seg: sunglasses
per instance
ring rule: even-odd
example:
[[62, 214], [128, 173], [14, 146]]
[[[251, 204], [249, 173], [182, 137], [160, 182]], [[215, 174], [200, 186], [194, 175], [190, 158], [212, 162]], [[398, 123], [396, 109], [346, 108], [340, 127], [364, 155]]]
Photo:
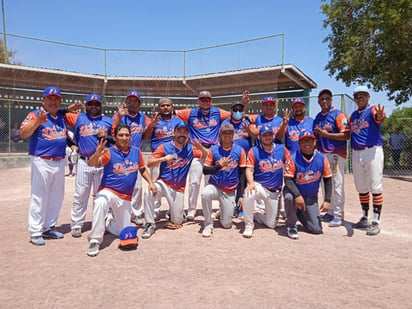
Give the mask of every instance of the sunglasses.
[[243, 108], [235, 108], [234, 107], [233, 112], [240, 112], [238, 111], [243, 112]]
[[91, 106], [89, 107], [93, 106], [97, 107], [101, 106], [101, 103], [96, 101], [91, 101], [93, 102], [89, 102], [88, 101], [87, 106]]
[[356, 99], [365, 99], [369, 96], [368, 95], [362, 94], [358, 95], [356, 95], [355, 94], [354, 99], [358, 100]]

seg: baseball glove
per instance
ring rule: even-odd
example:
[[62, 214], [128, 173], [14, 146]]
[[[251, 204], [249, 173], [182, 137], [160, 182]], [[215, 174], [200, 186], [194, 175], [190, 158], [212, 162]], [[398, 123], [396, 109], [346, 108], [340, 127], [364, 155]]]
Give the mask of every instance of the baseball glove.
[[173, 230], [178, 229], [184, 226], [181, 224], [177, 224], [170, 222], [169, 222], [164, 226], [168, 229], [172, 229]]

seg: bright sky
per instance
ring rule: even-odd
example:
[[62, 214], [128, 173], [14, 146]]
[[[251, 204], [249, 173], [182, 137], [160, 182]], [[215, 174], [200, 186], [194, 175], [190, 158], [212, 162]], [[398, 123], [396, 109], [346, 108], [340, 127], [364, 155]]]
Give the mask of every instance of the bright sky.
[[[318, 89], [312, 90], [311, 95], [317, 95], [322, 88], [329, 88], [335, 93], [345, 93], [351, 96], [354, 86], [348, 87], [330, 77], [324, 69], [328, 59], [327, 45], [322, 42], [327, 33], [322, 26], [323, 16], [320, 10], [321, 0], [259, 0], [251, 1], [239, 0], [235, 1], [213, 0], [204, 1], [186, 0], [164, 1], [132, 0], [36, 0], [4, 0], [6, 27], [8, 33], [56, 41], [102, 48], [184, 50], [244, 40], [281, 33], [285, 33], [285, 63], [292, 63], [317, 83]], [[48, 67], [45, 63], [36, 64], [36, 43], [29, 47], [23, 41], [7, 37], [8, 49], [16, 50], [16, 60], [28, 65]], [[101, 55], [95, 52], [91, 57], [96, 59], [80, 59], [70, 60], [72, 55], [60, 53], [61, 69], [66, 69], [65, 65], [71, 61], [75, 61], [77, 66], [88, 67], [94, 60], [100, 68]], [[275, 46], [267, 44], [255, 57], [261, 60], [263, 51], [275, 58], [272, 65], [281, 63], [280, 50], [280, 39], [276, 40]], [[384, 104], [388, 113], [395, 108], [394, 103], [389, 101], [384, 93], [372, 93], [371, 102]], [[245, 58], [251, 56], [237, 55], [233, 57], [239, 65], [254, 63]], [[217, 71], [225, 71], [225, 64], [214, 61]], [[126, 65], [121, 57], [112, 63], [118, 67]], [[53, 59], [53, 49], [50, 55], [40, 56], [44, 61]], [[401, 106], [412, 106], [412, 101]], [[206, 66], [206, 60], [199, 61]], [[221, 59], [224, 63], [228, 59]]]

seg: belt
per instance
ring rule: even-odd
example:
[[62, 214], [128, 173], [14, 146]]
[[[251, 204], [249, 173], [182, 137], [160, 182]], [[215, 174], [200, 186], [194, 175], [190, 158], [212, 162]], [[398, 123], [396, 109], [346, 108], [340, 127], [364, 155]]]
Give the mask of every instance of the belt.
[[267, 190], [273, 193], [276, 193], [282, 191], [279, 189], [272, 189], [266, 188]]
[[57, 158], [46, 156], [40, 156], [41, 159], [49, 160], [54, 161], [60, 161], [64, 159], [62, 158]]
[[352, 150], [356, 151], [360, 151], [366, 149], [372, 148], [378, 145], [373, 145], [371, 146], [366, 146], [361, 148], [355, 149]]
[[81, 159], [87, 161], [88, 161], [89, 157], [81, 156], [80, 157]]

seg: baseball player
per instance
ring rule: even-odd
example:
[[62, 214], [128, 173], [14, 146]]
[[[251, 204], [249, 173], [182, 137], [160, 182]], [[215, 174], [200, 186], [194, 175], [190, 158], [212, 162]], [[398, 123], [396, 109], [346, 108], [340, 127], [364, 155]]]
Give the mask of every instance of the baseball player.
[[67, 131], [63, 116], [57, 112], [61, 105], [61, 93], [58, 87], [51, 86], [44, 89], [41, 109], [30, 112], [22, 123], [20, 129], [20, 135], [23, 140], [30, 137], [29, 144], [29, 154], [31, 158], [31, 197], [28, 218], [30, 238], [31, 243], [38, 246], [45, 245], [44, 238], [60, 239], [64, 237], [63, 233], [58, 232], [55, 228], [64, 197], [65, 171], [65, 155]]
[[322, 228], [318, 203], [318, 193], [321, 180], [323, 177], [325, 185], [325, 195], [324, 202], [321, 204], [320, 211], [327, 211], [330, 207], [330, 203], [332, 188], [332, 173], [330, 169], [328, 160], [326, 156], [314, 150], [316, 146], [316, 139], [314, 133], [310, 130], [304, 130], [300, 132], [299, 141], [300, 150], [291, 155], [291, 160], [286, 161], [285, 170], [285, 182], [284, 195], [286, 215], [287, 235], [294, 240], [299, 238], [296, 225], [297, 218], [309, 232], [314, 234], [318, 234], [322, 233]]
[[142, 234], [142, 238], [149, 238], [154, 233], [156, 228], [154, 216], [156, 200], [159, 205], [162, 197], [165, 197], [169, 205], [170, 221], [174, 224], [181, 225], [184, 220], [184, 192], [188, 173], [192, 162], [194, 158], [205, 159], [207, 155], [207, 151], [200, 142], [194, 140], [193, 145], [187, 143], [189, 139], [189, 129], [187, 123], [183, 122], [177, 124], [174, 130], [174, 140], [161, 144], [150, 157], [147, 163], [148, 167], [159, 166], [159, 177], [155, 182], [157, 189], [157, 193], [154, 197], [150, 192], [146, 192], [144, 198], [145, 204], [145, 219], [146, 221], [145, 228]]
[[220, 213], [219, 217], [222, 227], [227, 229], [232, 227], [232, 217], [235, 205], [235, 192], [237, 188], [243, 194], [244, 184], [244, 170], [246, 166], [246, 154], [243, 148], [235, 144], [233, 140], [234, 134], [234, 128], [232, 124], [228, 123], [223, 123], [220, 128], [220, 144], [211, 146], [203, 170], [204, 174], [211, 174], [209, 182], [204, 188], [201, 197], [204, 219], [204, 229], [202, 233], [202, 237], [210, 237], [213, 232], [212, 205], [212, 200], [218, 200]]
[[255, 123], [255, 127], [251, 130], [253, 138], [257, 138], [256, 142], [257, 146], [260, 142], [258, 137], [260, 128], [264, 125], [269, 125], [273, 128], [274, 138], [274, 142], [280, 144], [282, 139], [285, 137], [286, 129], [289, 121], [290, 113], [287, 109], [286, 111], [285, 109], [283, 118], [277, 115], [275, 111], [276, 107], [276, 102], [275, 98], [271, 96], [268, 96], [263, 99], [262, 104], [262, 110], [263, 114], [256, 115], [251, 117], [251, 121]]
[[106, 139], [112, 128], [112, 119], [102, 114], [102, 107], [101, 96], [94, 93], [86, 95], [85, 113], [68, 113], [65, 115], [66, 123], [74, 129], [75, 139], [77, 146], [78, 144], [79, 160], [77, 166], [77, 173], [75, 181], [75, 187], [71, 212], [71, 233], [73, 237], [81, 237], [82, 229], [85, 220], [88, 202], [92, 188], [93, 188], [92, 194], [95, 195], [100, 184], [103, 173], [103, 168], [99, 167], [89, 166], [87, 162], [90, 156], [95, 152], [97, 143], [99, 139]]
[[118, 124], [114, 131], [114, 135], [115, 145], [109, 148], [105, 147], [107, 140], [100, 139], [95, 153], [88, 159], [88, 166], [99, 166], [104, 165], [104, 170], [100, 187], [94, 201], [92, 228], [88, 237], [89, 241], [89, 247], [86, 253], [90, 256], [97, 256], [99, 252], [100, 244], [103, 240], [105, 230], [115, 235], [119, 235], [123, 228], [129, 225], [131, 218], [131, 201], [139, 171], [149, 185], [149, 189], [156, 196], [157, 189], [152, 181], [148, 172], [145, 167], [142, 153], [139, 148], [131, 145], [132, 134], [129, 126], [125, 124]]
[[[130, 125], [132, 137], [131, 144], [141, 149], [141, 146], [145, 130], [150, 124], [151, 120], [142, 113], [138, 111], [141, 105], [141, 93], [135, 90], [132, 90], [127, 93], [125, 103], [118, 106], [118, 112], [113, 117], [112, 136], [114, 130], [119, 123]], [[144, 222], [143, 218], [142, 197], [142, 181], [140, 177], [138, 178], [132, 200], [132, 220], [138, 225], [142, 225]]]
[[[173, 114], [173, 103], [171, 99], [166, 97], [159, 98], [159, 100], [157, 108], [159, 112], [154, 112], [153, 116], [151, 121], [147, 127], [144, 134], [143, 139], [151, 139], [151, 151], [152, 153], [162, 144], [172, 141], [174, 137], [174, 129], [176, 125], [182, 123], [182, 120]], [[150, 174], [154, 182], [159, 176], [159, 166], [157, 165], [150, 168]], [[155, 221], [160, 220], [160, 209], [161, 205], [156, 203], [154, 214]]]
[[[200, 91], [198, 101], [199, 107], [195, 107], [176, 111], [177, 116], [189, 124], [190, 141], [199, 140], [205, 148], [210, 148], [212, 145], [217, 144], [219, 137], [219, 129], [223, 120], [227, 119], [231, 116], [230, 112], [212, 106], [212, 99], [210, 91]], [[193, 160], [190, 170], [189, 177], [189, 192], [188, 213], [186, 217], [187, 221], [193, 221], [196, 214], [196, 208], [203, 168], [203, 162], [197, 158]], [[249, 100], [249, 96], [247, 91], [244, 91], [242, 99], [245, 105]], [[209, 176], [205, 174], [204, 183], [208, 183]]]
[[[283, 145], [274, 143], [274, 130], [271, 125], [265, 124], [260, 127], [259, 133], [260, 145], [255, 146], [250, 149], [247, 157], [246, 174], [247, 186], [244, 193], [243, 210], [244, 214], [245, 228], [243, 237], [248, 238], [252, 237], [254, 225], [253, 220], [255, 219], [258, 223], [263, 224], [270, 228], [275, 228], [277, 224], [279, 205], [283, 180], [283, 171], [285, 162], [290, 159], [290, 153]], [[262, 200], [265, 206], [265, 214], [259, 213], [254, 213], [254, 202], [257, 200]]]
[[[250, 122], [249, 117], [244, 115], [244, 106], [242, 102], [238, 101], [233, 101], [230, 110], [231, 114], [230, 118], [223, 121], [222, 124], [229, 123], [233, 125], [234, 129], [234, 133], [233, 142], [244, 149], [246, 154], [252, 146], [252, 140], [251, 136], [253, 135], [252, 130], [256, 126]], [[243, 190], [236, 190], [236, 196], [235, 201], [236, 203], [234, 215], [237, 216], [239, 215], [239, 200], [243, 194]], [[217, 216], [219, 216], [219, 212], [218, 210]]]
[[350, 136], [350, 130], [347, 117], [344, 113], [332, 106], [332, 92], [328, 89], [322, 89], [318, 96], [318, 102], [321, 108], [321, 112], [316, 115], [314, 122], [314, 131], [317, 138], [317, 147], [320, 152], [326, 155], [328, 159], [332, 173], [332, 185], [333, 187], [331, 201], [331, 206], [328, 212], [321, 217], [321, 221], [329, 222], [329, 227], [336, 227], [341, 225], [344, 218], [344, 205], [345, 201], [344, 182], [344, 176], [347, 153], [347, 141]]
[[[354, 180], [356, 189], [359, 193], [360, 202], [363, 210], [363, 215], [359, 222], [353, 225], [354, 228], [367, 228], [366, 235], [377, 235], [380, 231], [380, 216], [383, 203], [383, 190], [382, 185], [384, 156], [382, 147], [383, 143], [383, 139], [381, 135], [381, 124], [385, 121], [386, 115], [384, 111], [384, 107], [380, 105], [376, 106], [369, 104], [370, 95], [367, 86], [359, 86], [354, 89], [353, 95], [359, 110], [354, 111], [350, 117], [349, 121], [351, 133], [352, 164]], [[368, 222], [368, 216], [370, 197], [370, 192], [372, 193], [373, 215], [371, 226]]]
[[305, 102], [303, 98], [296, 98], [292, 100], [291, 108], [293, 113], [289, 120], [286, 130], [285, 139], [285, 147], [289, 150], [291, 155], [299, 150], [299, 135], [301, 131], [306, 130], [313, 130], [313, 119], [306, 115], [306, 107]]

